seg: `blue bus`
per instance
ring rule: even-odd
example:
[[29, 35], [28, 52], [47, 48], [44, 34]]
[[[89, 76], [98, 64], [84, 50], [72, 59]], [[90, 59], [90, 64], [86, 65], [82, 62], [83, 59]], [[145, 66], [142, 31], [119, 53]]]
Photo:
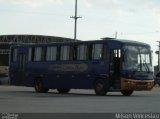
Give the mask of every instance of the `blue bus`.
[[21, 44], [10, 47], [10, 58], [9, 73], [11, 85], [22, 86], [34, 87], [36, 92], [42, 93], [46, 93], [50, 89], [56, 89], [60, 93], [68, 93], [72, 89], [94, 89], [97, 95], [106, 95], [107, 92], [112, 91], [117, 91], [121, 92], [124, 96], [129, 96], [134, 92], [132, 91], [151, 90], [154, 85], [151, 50], [148, 44], [135, 41], [128, 40], [114, 39], [105, 39], [101, 40], [87, 41], [83, 41], [60, 43], [32, 44]]

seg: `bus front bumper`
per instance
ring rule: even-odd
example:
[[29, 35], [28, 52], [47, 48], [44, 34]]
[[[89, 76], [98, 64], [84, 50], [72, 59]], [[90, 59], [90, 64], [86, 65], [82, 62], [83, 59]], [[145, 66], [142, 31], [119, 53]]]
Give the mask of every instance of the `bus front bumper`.
[[154, 86], [155, 83], [154, 80], [136, 80], [123, 78], [121, 80], [121, 90], [138, 90], [136, 91], [141, 90], [151, 90]]

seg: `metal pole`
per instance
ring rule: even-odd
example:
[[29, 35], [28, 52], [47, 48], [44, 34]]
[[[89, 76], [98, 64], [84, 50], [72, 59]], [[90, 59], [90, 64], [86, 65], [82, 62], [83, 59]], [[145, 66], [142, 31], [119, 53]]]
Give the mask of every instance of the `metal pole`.
[[77, 38], [77, 19], [79, 18], [83, 18], [81, 17], [77, 17], [77, 0], [75, 0], [75, 16], [70, 17], [74, 19], [75, 19], [75, 23], [74, 32], [74, 39], [76, 42]]
[[74, 36], [75, 42], [77, 38], [77, 0], [75, 0], [75, 25]]

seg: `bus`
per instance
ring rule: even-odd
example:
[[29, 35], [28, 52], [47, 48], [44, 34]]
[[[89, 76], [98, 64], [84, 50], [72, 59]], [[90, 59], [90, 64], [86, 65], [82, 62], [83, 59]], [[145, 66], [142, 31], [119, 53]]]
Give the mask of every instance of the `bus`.
[[150, 45], [143, 43], [135, 41], [119, 39], [106, 39], [108, 38], [102, 40], [84, 41], [57, 43], [35, 44], [21, 44], [10, 47], [10, 54], [9, 73], [10, 81], [11, 85], [22, 86], [34, 87], [36, 92], [42, 93], [46, 93], [50, 89], [56, 89], [60, 93], [68, 93], [72, 89], [94, 89], [96, 95], [102, 96], [111, 91], [117, 91], [121, 92], [125, 96], [130, 96], [134, 91], [151, 90], [154, 85], [154, 78], [152, 64], [152, 55]]

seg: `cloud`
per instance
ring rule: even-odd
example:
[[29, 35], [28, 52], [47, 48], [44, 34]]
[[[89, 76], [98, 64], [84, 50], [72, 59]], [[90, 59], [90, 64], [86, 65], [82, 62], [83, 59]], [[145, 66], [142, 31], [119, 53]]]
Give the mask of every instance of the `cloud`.
[[92, 2], [86, 1], [86, 5], [88, 8], [92, 8], [93, 5], [90, 3]]
[[16, 5], [25, 5], [30, 7], [34, 7], [35, 8], [44, 6], [44, 5], [53, 3], [56, 4], [63, 4], [63, 0], [10, 0], [10, 2]]

